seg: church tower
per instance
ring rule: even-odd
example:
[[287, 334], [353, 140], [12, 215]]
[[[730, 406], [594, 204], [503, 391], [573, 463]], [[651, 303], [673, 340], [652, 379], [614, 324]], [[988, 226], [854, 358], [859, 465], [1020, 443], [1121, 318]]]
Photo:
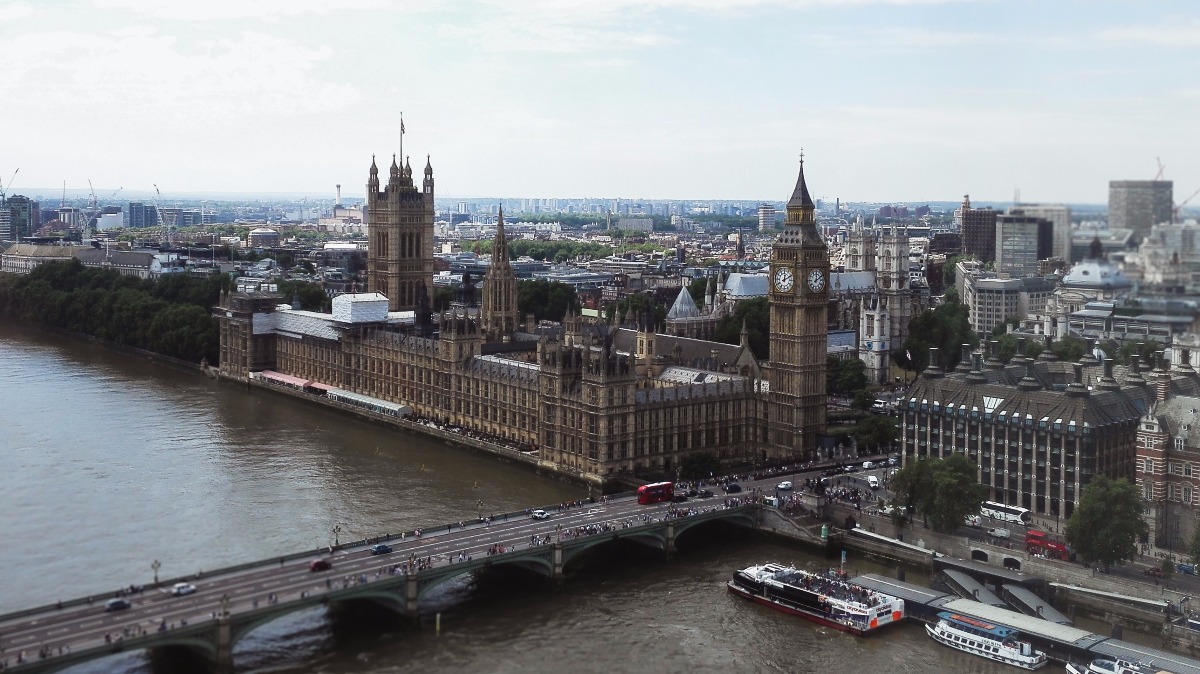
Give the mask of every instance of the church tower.
[[815, 207], [806, 184], [802, 157], [796, 187], [787, 203], [785, 227], [772, 248], [770, 267], [770, 353], [768, 410], [769, 418], [769, 444], [772, 458], [797, 459], [814, 457], [818, 435], [825, 431], [828, 287], [829, 265], [828, 249], [816, 228]]
[[413, 182], [411, 165], [407, 163], [402, 169], [393, 157], [387, 184], [381, 189], [376, 165], [373, 157], [367, 189], [368, 259], [369, 291], [387, 295], [389, 311], [417, 310], [423, 288], [433, 288], [434, 202], [432, 168], [428, 160], [422, 190], [418, 191]]
[[492, 260], [484, 279], [482, 310], [483, 329], [489, 341], [509, 341], [518, 324], [518, 311], [517, 307], [518, 295], [516, 278], [509, 257], [509, 252], [504, 226], [503, 208], [500, 206], [495, 237], [492, 248]]

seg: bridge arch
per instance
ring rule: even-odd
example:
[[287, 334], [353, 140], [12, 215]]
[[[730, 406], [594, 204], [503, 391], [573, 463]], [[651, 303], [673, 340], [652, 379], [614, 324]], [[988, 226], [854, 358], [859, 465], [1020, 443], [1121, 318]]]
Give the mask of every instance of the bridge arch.
[[698, 526], [715, 522], [732, 523], [753, 528], [756, 524], [754, 513], [741, 510], [717, 517], [687, 517], [674, 520], [674, 538], [677, 542], [682, 534], [693, 529]]
[[523, 555], [518, 557], [499, 559], [482, 564], [463, 563], [439, 569], [441, 573], [418, 576], [418, 582], [417, 601], [421, 599], [431, 590], [454, 578], [492, 566], [509, 566], [539, 573], [543, 573], [547, 577], [553, 577], [554, 571], [554, 565], [548, 555], [550, 547], [538, 554]]
[[974, 561], [989, 562], [989, 554], [987, 551], [977, 548], [972, 548], [971, 551], [970, 559]]
[[1003, 566], [1006, 568], [1019, 571], [1022, 567], [1022, 560], [1016, 557], [1008, 556], [1003, 557]]

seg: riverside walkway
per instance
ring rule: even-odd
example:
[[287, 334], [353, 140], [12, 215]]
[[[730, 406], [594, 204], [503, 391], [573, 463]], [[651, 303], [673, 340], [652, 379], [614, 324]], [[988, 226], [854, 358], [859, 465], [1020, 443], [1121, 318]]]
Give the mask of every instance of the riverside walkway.
[[[115, 597], [113, 592], [0, 615], [0, 672], [48, 673], [119, 652], [145, 649], [184, 648], [211, 662], [216, 673], [233, 671], [233, 648], [239, 639], [258, 627], [292, 612], [333, 602], [371, 601], [416, 619], [422, 597], [432, 589], [453, 578], [495, 565], [513, 565], [558, 581], [573, 558], [589, 548], [617, 540], [633, 541], [670, 554], [679, 536], [697, 525], [719, 520], [756, 528], [761, 508], [733, 495], [641, 506], [632, 495], [546, 510], [550, 517], [539, 520], [523, 512], [506, 514], [489, 521], [458, 522], [258, 561], [183, 578], [164, 579], [154, 587], [127, 588], [118, 593], [131, 604], [127, 609], [106, 612], [106, 601]], [[176, 581], [195, 584], [195, 593], [175, 597], [169, 590]], [[393, 551], [377, 553], [371, 549], [380, 543]]]

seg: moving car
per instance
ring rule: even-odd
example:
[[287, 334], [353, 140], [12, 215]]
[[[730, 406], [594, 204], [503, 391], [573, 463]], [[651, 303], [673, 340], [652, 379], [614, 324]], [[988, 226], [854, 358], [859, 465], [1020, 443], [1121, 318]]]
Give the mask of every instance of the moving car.
[[547, 519], [551, 516], [547, 512], [541, 509], [536, 509], [531, 514], [532, 519], [542, 520]]
[[107, 601], [105, 605], [105, 611], [110, 612], [127, 609], [131, 607], [131, 605], [127, 600], [120, 598], [115, 598]]
[[1144, 570], [1144, 574], [1157, 578], [1161, 578], [1165, 576], [1163, 569], [1160, 567], [1153, 566]]
[[793, 483], [790, 481], [781, 481], [776, 487], [777, 490], [784, 491], [793, 490]]
[[371, 549], [371, 554], [376, 555], [387, 554], [393, 552], [393, 550], [391, 546], [384, 544], [375, 544]]
[[171, 590], [171, 594], [175, 596], [181, 596], [195, 593], [197, 590], [193, 584], [185, 582], [175, 583]]
[[310, 572], [314, 572], [330, 570], [332, 566], [331, 562], [326, 559], [315, 559], [310, 562], [309, 567]]
[[724, 489], [725, 493], [737, 493], [742, 491], [741, 485], [734, 483], [729, 483], [724, 485]]

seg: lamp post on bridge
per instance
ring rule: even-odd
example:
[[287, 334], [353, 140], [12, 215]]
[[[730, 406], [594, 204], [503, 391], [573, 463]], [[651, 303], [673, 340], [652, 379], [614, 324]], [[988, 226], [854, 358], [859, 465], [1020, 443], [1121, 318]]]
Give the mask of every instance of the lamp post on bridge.
[[477, 520], [482, 520], [482, 511], [483, 501], [478, 499], [477, 506]]
[[155, 558], [150, 566], [154, 574], [154, 583], [157, 588], [159, 581], [158, 572], [161, 567], [161, 562]]

